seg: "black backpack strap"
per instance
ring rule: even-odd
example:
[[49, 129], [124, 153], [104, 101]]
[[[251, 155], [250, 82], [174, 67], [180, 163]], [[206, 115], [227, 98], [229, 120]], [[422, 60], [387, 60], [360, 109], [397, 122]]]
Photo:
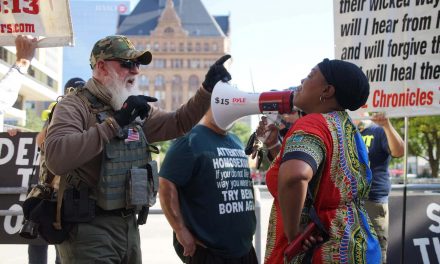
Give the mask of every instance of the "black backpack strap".
[[111, 112], [113, 111], [111, 107], [110, 106], [105, 104], [101, 101], [86, 88], [88, 87], [84, 87], [82, 88], [77, 90], [76, 94], [77, 94], [88, 107], [91, 113], [95, 114], [98, 123], [102, 123], [107, 117], [112, 116]]

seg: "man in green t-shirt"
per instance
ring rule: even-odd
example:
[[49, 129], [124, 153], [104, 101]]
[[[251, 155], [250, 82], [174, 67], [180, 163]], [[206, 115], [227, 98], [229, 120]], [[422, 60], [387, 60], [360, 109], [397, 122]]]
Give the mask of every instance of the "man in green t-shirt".
[[256, 255], [252, 242], [256, 226], [256, 218], [254, 208], [254, 194], [247, 156], [244, 152], [243, 146], [238, 137], [219, 128], [214, 121], [210, 109], [197, 126], [192, 129], [187, 135], [176, 140], [168, 151], [160, 171], [160, 179], [159, 197], [163, 211], [175, 233], [174, 238], [174, 244], [177, 253], [184, 263], [227, 263], [258, 263]]

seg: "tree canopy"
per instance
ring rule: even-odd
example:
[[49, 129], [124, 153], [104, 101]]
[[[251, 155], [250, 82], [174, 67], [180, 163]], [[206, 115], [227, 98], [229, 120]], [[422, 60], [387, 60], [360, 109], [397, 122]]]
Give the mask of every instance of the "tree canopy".
[[[433, 177], [438, 177], [439, 175], [440, 142], [440, 116], [423, 116], [421, 117], [413, 117], [409, 118], [408, 131], [408, 156], [417, 156], [423, 158], [429, 163]], [[404, 124], [404, 119], [402, 118], [391, 120], [397, 131], [403, 136]]]

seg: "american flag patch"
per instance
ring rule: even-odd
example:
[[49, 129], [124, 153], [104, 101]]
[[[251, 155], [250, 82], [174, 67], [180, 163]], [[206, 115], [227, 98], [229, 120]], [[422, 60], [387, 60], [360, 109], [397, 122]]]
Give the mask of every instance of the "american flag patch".
[[128, 135], [126, 139], [125, 138], [125, 142], [139, 141], [139, 135], [138, 131], [135, 130], [131, 128], [129, 128], [128, 131]]

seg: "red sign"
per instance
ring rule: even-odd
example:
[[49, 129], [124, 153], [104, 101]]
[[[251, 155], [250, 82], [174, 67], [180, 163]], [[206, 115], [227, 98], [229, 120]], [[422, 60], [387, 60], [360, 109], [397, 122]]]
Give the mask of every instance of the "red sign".
[[244, 103], [246, 102], [246, 98], [242, 97], [243, 98], [232, 98], [232, 103], [236, 103], [241, 104], [239, 103]]

